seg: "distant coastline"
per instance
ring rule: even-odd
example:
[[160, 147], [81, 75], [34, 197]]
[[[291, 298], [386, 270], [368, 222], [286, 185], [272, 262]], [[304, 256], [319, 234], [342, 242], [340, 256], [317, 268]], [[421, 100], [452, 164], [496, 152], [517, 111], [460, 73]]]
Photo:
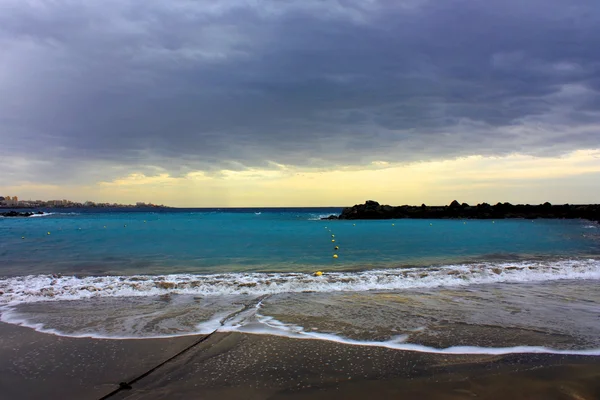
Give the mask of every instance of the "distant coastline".
[[172, 209], [171, 207], [154, 205], [150, 206], [142, 206], [120, 205], [113, 206], [112, 204], [108, 206], [96, 206], [92, 207], [88, 206], [48, 206], [42, 207], [20, 206], [0, 206], [0, 217], [26, 217], [50, 215], [54, 214], [53, 210], [58, 209], [58, 210], [75, 211], [100, 209], [109, 211], [138, 210], [142, 212], [152, 210]]
[[88, 205], [83, 205], [79, 203], [68, 205], [0, 205], [0, 209], [55, 209], [53, 208], [62, 209], [71, 209], [75, 208], [80, 209], [111, 208], [176, 208], [171, 206], [150, 204], [142, 205], [116, 204], [102, 204], [90, 206]]
[[428, 206], [424, 204], [420, 206], [400, 206], [380, 205], [377, 201], [369, 200], [362, 204], [358, 204], [351, 207], [344, 208], [341, 214], [321, 218], [328, 220], [393, 219], [507, 219], [535, 219], [539, 218], [554, 219], [585, 219], [600, 222], [600, 204], [574, 205], [569, 204], [559, 205], [553, 205], [548, 202], [539, 205], [500, 203], [493, 205], [483, 203], [472, 206], [466, 203], [460, 203], [455, 200], [448, 206]]
[[171, 208], [164, 205], [159, 205], [151, 203], [138, 202], [135, 204], [124, 204], [104, 202], [92, 202], [94, 201], [78, 202], [64, 199], [62, 200], [19, 200], [15, 195], [14, 197], [8, 196], [0, 196], [0, 209], [34, 209], [67, 208], [78, 208], [82, 209], [91, 208]]

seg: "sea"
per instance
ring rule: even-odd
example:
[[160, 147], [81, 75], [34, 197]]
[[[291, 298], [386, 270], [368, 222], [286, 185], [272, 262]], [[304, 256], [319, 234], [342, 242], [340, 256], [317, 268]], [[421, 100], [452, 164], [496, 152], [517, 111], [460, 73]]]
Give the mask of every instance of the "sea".
[[586, 220], [507, 219], [503, 220], [321, 220], [328, 215], [341, 213], [341, 208], [137, 209], [48, 209], [41, 215], [28, 218], [0, 218], [0, 320], [57, 336], [114, 339], [140, 339], [231, 332], [277, 336], [436, 353], [471, 354], [548, 353], [600, 355], [600, 225]]

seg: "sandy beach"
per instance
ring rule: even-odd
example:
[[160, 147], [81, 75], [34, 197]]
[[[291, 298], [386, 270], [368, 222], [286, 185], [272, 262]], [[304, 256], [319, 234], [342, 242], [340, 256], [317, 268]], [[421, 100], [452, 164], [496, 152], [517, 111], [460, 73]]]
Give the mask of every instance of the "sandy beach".
[[110, 399], [358, 399], [375, 396], [379, 398], [460, 399], [600, 399], [600, 360], [593, 356], [579, 356], [520, 354], [501, 356], [479, 355], [445, 355], [411, 352], [375, 347], [355, 346], [318, 340], [302, 340], [263, 335], [232, 333], [217, 333], [209, 337], [195, 336], [165, 339], [115, 340], [61, 337], [7, 324], [0, 324], [0, 399], [100, 399], [119, 388], [119, 382], [130, 382], [174, 355], [196, 343], [190, 349], [131, 385], [131, 389], [117, 391]]
[[63, 0], [0, 0], [0, 400], [429, 400], [600, 400], [600, 0], [263, 0], [85, 1]]

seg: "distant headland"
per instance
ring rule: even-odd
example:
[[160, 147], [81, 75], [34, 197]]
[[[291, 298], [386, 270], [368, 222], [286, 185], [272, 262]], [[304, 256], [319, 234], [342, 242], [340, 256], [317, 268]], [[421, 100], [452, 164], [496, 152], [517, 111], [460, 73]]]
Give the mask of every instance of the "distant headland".
[[369, 200], [364, 203], [345, 208], [340, 215], [333, 215], [321, 219], [357, 220], [362, 219], [400, 219], [404, 218], [419, 219], [505, 219], [509, 218], [522, 219], [535, 219], [539, 218], [558, 219], [585, 219], [600, 222], [600, 205], [596, 204], [590, 205], [553, 205], [548, 202], [538, 205], [521, 204], [515, 205], [508, 203], [498, 203], [494, 205], [483, 203], [472, 206], [466, 203], [460, 203], [455, 200], [448, 206], [428, 206], [424, 204], [420, 206], [400, 206], [380, 205], [377, 201]]

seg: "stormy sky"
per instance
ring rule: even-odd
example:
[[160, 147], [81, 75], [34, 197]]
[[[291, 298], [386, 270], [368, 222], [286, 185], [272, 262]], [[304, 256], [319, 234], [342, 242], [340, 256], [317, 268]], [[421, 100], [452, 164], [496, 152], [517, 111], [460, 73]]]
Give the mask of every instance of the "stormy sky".
[[[128, 0], [0, 0], [0, 188], [46, 198], [62, 191], [80, 198], [118, 187], [156, 198], [162, 186], [179, 182], [182, 197], [194, 184], [222, 191], [233, 173], [246, 185], [258, 176], [271, 180], [305, 173], [343, 171], [348, 174], [394, 167], [406, 172], [412, 166], [482, 158], [488, 167], [521, 157], [538, 162], [537, 169], [586, 153], [585, 168], [573, 172], [582, 183], [576, 194], [600, 178], [600, 107], [600, 8], [597, 0], [298, 0], [261, 1], [257, 0], [132, 1]], [[549, 177], [536, 177], [543, 188], [558, 184]], [[195, 193], [195, 201], [202, 203], [202, 194]]]

